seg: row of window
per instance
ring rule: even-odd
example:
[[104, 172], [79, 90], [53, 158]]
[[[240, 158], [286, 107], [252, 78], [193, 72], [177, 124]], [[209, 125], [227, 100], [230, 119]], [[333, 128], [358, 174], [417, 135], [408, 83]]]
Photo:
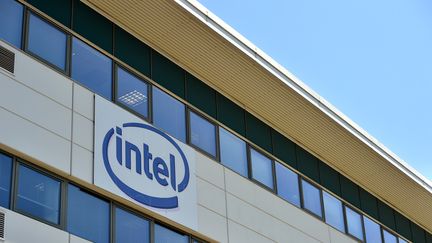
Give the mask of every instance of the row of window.
[[[27, 26], [25, 46], [27, 51], [65, 73], [70, 75], [73, 79], [106, 98], [112, 100], [149, 121], [161, 129], [180, 140], [190, 144], [240, 174], [251, 179], [296, 205], [300, 206], [300, 199], [295, 193], [295, 182], [297, 175], [282, 165], [272, 160], [229, 131], [211, 122], [189, 109], [181, 102], [156, 87], [152, 86], [125, 69], [117, 65], [113, 65], [113, 61], [109, 58], [77, 38], [69, 35], [27, 10]], [[6, 23], [18, 23], [22, 21], [24, 12], [22, 6], [11, 0], [5, 0], [0, 3], [2, 7], [12, 10], [7, 12], [12, 14], [2, 15]], [[5, 28], [4, 33], [0, 32], [0, 37], [4, 38], [19, 47], [21, 42], [21, 24], [11, 28]], [[307, 155], [299, 166], [304, 166], [308, 160]], [[295, 177], [289, 175], [293, 173]]]
[[107, 200], [99, 197], [79, 187], [30, 166], [22, 162], [15, 162], [11, 156], [0, 153], [0, 206], [7, 208], [66, 230], [73, 234], [96, 243], [111, 242], [151, 242], [152, 237], [155, 243], [177, 242], [181, 243], [200, 242], [187, 235], [173, 230]]

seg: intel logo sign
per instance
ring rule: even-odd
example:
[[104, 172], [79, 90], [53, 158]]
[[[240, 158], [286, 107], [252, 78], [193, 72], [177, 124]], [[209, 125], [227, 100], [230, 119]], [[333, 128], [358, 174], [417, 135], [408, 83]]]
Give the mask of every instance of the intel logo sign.
[[141, 203], [155, 208], [170, 209], [178, 207], [178, 195], [187, 188], [190, 176], [188, 161], [183, 151], [173, 138], [153, 127], [149, 125], [140, 123], [125, 123], [120, 126], [114, 127], [108, 130], [103, 138], [102, 149], [103, 164], [110, 178], [121, 191], [131, 198]]

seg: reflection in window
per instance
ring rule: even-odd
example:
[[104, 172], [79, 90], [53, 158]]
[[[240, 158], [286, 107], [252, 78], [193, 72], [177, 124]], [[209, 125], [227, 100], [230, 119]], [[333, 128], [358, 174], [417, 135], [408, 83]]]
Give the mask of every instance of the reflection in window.
[[302, 184], [301, 182], [302, 187], [303, 203], [303, 207], [307, 210], [319, 217], [322, 217], [321, 201], [320, 196], [320, 191], [319, 189], [308, 182], [302, 179]]
[[190, 142], [194, 145], [211, 155], [216, 157], [216, 126], [205, 119], [190, 111]]
[[66, 34], [34, 15], [30, 14], [29, 22], [28, 41], [28, 50], [32, 53], [38, 56], [62, 70], [66, 70], [66, 45], [67, 39]]
[[341, 201], [336, 198], [328, 193], [324, 191], [323, 192], [323, 199], [324, 209], [325, 221], [330, 225], [343, 232], [345, 232], [343, 208]]
[[247, 157], [246, 143], [242, 140], [236, 136], [221, 127], [219, 129], [220, 151], [220, 157], [221, 163], [231, 169], [245, 177], [248, 177]]
[[68, 186], [67, 219], [67, 231], [78, 236], [96, 243], [105, 243], [109, 242], [109, 224], [110, 220], [109, 207], [109, 203], [90, 194], [73, 185], [69, 184]]
[[0, 21], [1, 25], [0, 32], [0, 39], [6, 40], [8, 42], [18, 48], [22, 47], [21, 46], [22, 25], [23, 17], [23, 6], [17, 2], [13, 0], [0, 0]]
[[298, 178], [297, 174], [292, 171], [286, 167], [279, 163], [275, 163], [276, 171], [277, 187], [278, 195], [280, 196], [289, 202], [299, 207], [300, 207], [300, 195], [299, 191]]
[[185, 113], [185, 105], [179, 101], [157, 88], [153, 86], [152, 92], [153, 106], [153, 122], [156, 127], [160, 128], [172, 136], [184, 142], [186, 141], [186, 136]]
[[60, 206], [60, 182], [52, 178], [37, 172], [25, 166], [21, 165], [19, 166], [18, 187], [16, 206], [17, 210], [49, 222], [55, 224], [59, 224]]
[[119, 208], [115, 208], [115, 242], [128, 243], [132, 243], [137, 242], [146, 243], [150, 242], [150, 225], [149, 221], [140, 217], [136, 215]]
[[272, 160], [271, 160], [262, 154], [251, 148], [250, 150], [251, 162], [251, 168], [252, 178], [256, 180], [266, 186], [272, 189], [273, 189], [273, 181]]
[[1, 153], [0, 154], [0, 206], [2, 207], [9, 208], [10, 202], [11, 176], [12, 178], [12, 158], [8, 156]]
[[381, 232], [379, 224], [376, 223], [370, 219], [364, 216], [363, 217], [364, 222], [363, 220], [365, 230], [366, 242], [382, 242], [381, 236]]
[[72, 40], [72, 64], [71, 77], [88, 88], [92, 91], [112, 101], [112, 63], [111, 59], [97, 51], [88, 45], [74, 37]]
[[361, 215], [350, 208], [349, 207], [345, 207], [346, 218], [347, 224], [347, 232], [351, 235], [361, 240], [363, 240], [363, 232], [362, 221], [362, 217]]
[[117, 101], [122, 104], [138, 113], [146, 118], [148, 117], [148, 86], [145, 82], [121, 68], [119, 67], [117, 70]]
[[181, 234], [162, 226], [158, 224], [155, 224], [154, 231], [155, 243], [188, 243], [190, 238], [186, 235]]
[[383, 235], [384, 243], [397, 243], [397, 239], [396, 236], [384, 229], [383, 230]]

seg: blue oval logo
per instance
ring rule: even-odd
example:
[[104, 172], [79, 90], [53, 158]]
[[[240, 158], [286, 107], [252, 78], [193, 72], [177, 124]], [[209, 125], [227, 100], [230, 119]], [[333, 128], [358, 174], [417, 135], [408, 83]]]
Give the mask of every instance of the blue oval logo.
[[[113, 170], [113, 162], [116, 168], [121, 168], [128, 173], [132, 173], [148, 180], [157, 182], [161, 189], [166, 189], [170, 186], [173, 192], [179, 193], [185, 190], [189, 182], [189, 165], [186, 157], [178, 144], [171, 137], [159, 130], [149, 125], [140, 123], [125, 123], [121, 127], [112, 128], [105, 134], [102, 146], [102, 152], [104, 165], [108, 174], [117, 187], [128, 196], [141, 203], [153, 207], [167, 209], [178, 208], [178, 196], [165, 197], [148, 195], [133, 188], [122, 180]], [[156, 137], [168, 142], [172, 147], [169, 153], [170, 148], [166, 148], [168, 155], [160, 156], [153, 154], [151, 145], [144, 142], [138, 145], [123, 138], [123, 129], [133, 129], [135, 128], [144, 129], [152, 135], [156, 135]], [[177, 173], [176, 162], [179, 158], [182, 162], [184, 171], [182, 180], [177, 184]], [[116, 134], [114, 144], [115, 150], [115, 158], [112, 158], [110, 163], [109, 148], [110, 142], [114, 136]]]

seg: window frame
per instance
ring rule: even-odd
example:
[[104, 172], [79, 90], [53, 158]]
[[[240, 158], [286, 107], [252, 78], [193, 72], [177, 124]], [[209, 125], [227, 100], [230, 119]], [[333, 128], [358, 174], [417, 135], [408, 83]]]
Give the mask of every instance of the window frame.
[[[343, 208], [345, 227], [346, 230], [345, 234], [351, 237], [356, 240], [357, 240], [361, 242], [365, 242], [366, 240], [365, 228], [363, 216], [364, 218], [365, 214], [361, 212], [352, 206], [345, 203], [343, 204]], [[349, 232], [348, 219], [346, 211], [346, 207], [347, 208], [360, 215], [360, 219], [362, 234], [363, 239], [360, 239], [353, 235]], [[379, 228], [382, 229], [382, 225], [381, 224], [377, 224], [381, 227]], [[382, 232], [381, 235], [382, 237]]]
[[[218, 125], [218, 135], [217, 139], [218, 143], [218, 151], [219, 157], [217, 161], [220, 164], [231, 171], [241, 176], [241, 177], [249, 179], [250, 170], [249, 169], [249, 160], [248, 149], [249, 143], [243, 139], [230, 129], [221, 125]], [[245, 175], [243, 175], [230, 167], [224, 164], [222, 160], [222, 152], [221, 154], [222, 149], [220, 135], [221, 134], [220, 129], [222, 129], [226, 131], [226, 132], [240, 140], [244, 143], [245, 161], [246, 170]]]
[[[347, 226], [345, 209], [345, 205], [343, 201], [330, 192], [325, 190], [321, 190], [322, 205], [323, 215], [323, 222], [330, 226], [331, 227], [349, 236], [352, 236], [347, 234]], [[340, 202], [342, 214], [342, 218], [343, 228], [342, 230], [337, 228], [337, 227], [332, 225], [329, 223], [327, 223], [327, 218], [324, 199], [324, 193], [328, 194], [329, 196], [334, 198]], [[362, 223], [363, 228], [364, 228], [364, 224]], [[364, 214], [359, 215], [362, 217], [363, 215]], [[361, 219], [362, 221], [364, 220], [362, 219]]]
[[[219, 142], [220, 144], [219, 130], [219, 126], [201, 112], [195, 109], [190, 107], [189, 105], [185, 104], [186, 112], [186, 143], [197, 150], [213, 160], [220, 161], [220, 149]], [[191, 113], [194, 113], [195, 115], [211, 124], [214, 128], [215, 129], [214, 133], [215, 137], [214, 143], [215, 141], [215, 155], [213, 155], [203, 149], [192, 143], [192, 137], [191, 139], [192, 134], [191, 117]]]
[[149, 242], [150, 243], [154, 242], [152, 241], [154, 236], [153, 229], [154, 219], [150, 218], [147, 216], [138, 211], [128, 208], [116, 202], [110, 200], [110, 242], [117, 243], [116, 240], [116, 210], [119, 209], [138, 217], [144, 220], [147, 220], [149, 224], [148, 230]]
[[[300, 175], [298, 177], [299, 181], [300, 197], [301, 209], [318, 219], [325, 223], [325, 224], [331, 226], [325, 222], [325, 216], [323, 199], [323, 195], [322, 193], [323, 189], [316, 185], [316, 183], [310, 179]], [[313, 212], [305, 207], [304, 195], [303, 184], [304, 180], [307, 183], [311, 184], [313, 187], [317, 188], [319, 192], [320, 204], [321, 216], [317, 215]]]
[[[277, 196], [290, 204], [298, 208], [302, 209], [302, 196], [300, 180], [301, 176], [296, 172], [285, 164], [285, 163], [280, 161], [274, 160], [274, 178], [276, 190], [275, 191], [276, 196]], [[277, 162], [279, 164], [286, 169], [290, 171], [296, 175], [297, 187], [298, 197], [299, 195], [298, 205], [295, 204], [289, 201], [283, 197], [279, 194], [278, 179], [276, 166]]]
[[[258, 147], [247, 142], [246, 141], [247, 151], [248, 171], [248, 176], [249, 180], [250, 180], [258, 185], [263, 188], [277, 195], [277, 190], [276, 179], [275, 172], [276, 174], [275, 167], [275, 160], [270, 157]], [[252, 160], [252, 150], [254, 150], [269, 160], [271, 164], [272, 182], [273, 187], [270, 187], [261, 182], [253, 177]]]

